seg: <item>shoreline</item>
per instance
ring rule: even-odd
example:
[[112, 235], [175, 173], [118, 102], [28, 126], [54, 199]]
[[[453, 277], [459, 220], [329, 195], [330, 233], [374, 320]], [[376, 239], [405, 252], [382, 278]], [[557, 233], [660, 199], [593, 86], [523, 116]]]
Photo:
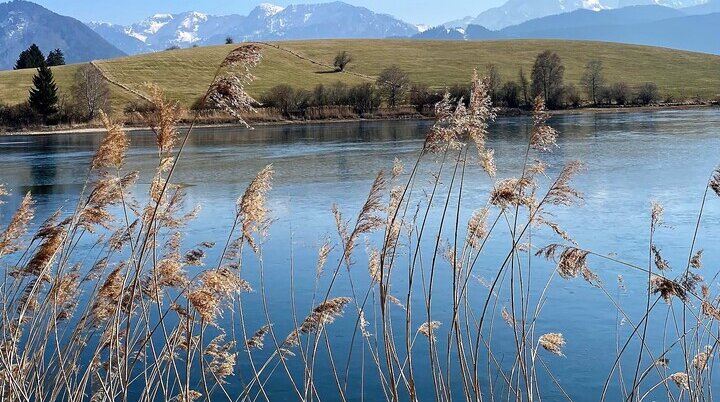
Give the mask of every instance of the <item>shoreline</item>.
[[[593, 107], [573, 109], [555, 110], [549, 111], [551, 116], [579, 115], [588, 114], [631, 113], [639, 113], [702, 109], [720, 109], [720, 104], [689, 104], [684, 105], [633, 106], [621, 107]], [[340, 123], [367, 122], [402, 121], [413, 121], [434, 120], [431, 116], [416, 115], [418, 116], [379, 118], [329, 119], [307, 120], [285, 120], [250, 123], [254, 127], [264, 127]], [[25, 131], [6, 131], [0, 132], [0, 137], [82, 134], [101, 134], [105, 132], [102, 126], [77, 125], [77, 127], [69, 128], [65, 127], [58, 129], [49, 126]], [[222, 128], [243, 127], [236, 123], [195, 124], [195, 129], [212, 128]], [[510, 110], [511, 113], [499, 113], [497, 118], [513, 118], [530, 116], [531, 112], [526, 111]], [[142, 126], [128, 126], [124, 129], [129, 132], [148, 131], [148, 127]], [[180, 124], [177, 128], [181, 130], [189, 128], [189, 124]]]

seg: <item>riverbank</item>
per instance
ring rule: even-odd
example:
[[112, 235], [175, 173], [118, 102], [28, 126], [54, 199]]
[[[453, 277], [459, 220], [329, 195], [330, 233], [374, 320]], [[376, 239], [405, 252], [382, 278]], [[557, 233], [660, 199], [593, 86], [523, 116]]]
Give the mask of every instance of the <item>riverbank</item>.
[[[700, 109], [720, 109], [720, 104], [714, 103], [704, 104], [684, 104], [645, 106], [637, 106], [633, 105], [621, 107], [614, 106], [610, 107], [593, 107], [557, 110], [550, 111], [550, 114], [558, 116], [567, 115], [613, 113], [641, 113], [665, 111]], [[248, 118], [251, 125], [259, 127], [266, 126], [300, 125], [317, 124], [346, 123], [364, 121], [432, 120], [433, 116], [418, 113], [399, 116], [359, 118], [293, 119], [279, 119], [275, 120]], [[88, 123], [69, 126], [46, 126], [36, 127], [25, 130], [0, 130], [0, 137], [36, 135], [92, 134], [105, 133], [104, 128], [99, 124]], [[194, 128], [233, 127], [243, 127], [229, 120], [213, 123], [205, 121], [201, 118], [199, 124], [195, 124]], [[498, 112], [498, 117], [503, 118], [522, 117], [532, 115], [529, 111], [517, 109], [505, 109]], [[147, 131], [148, 127], [134, 121], [126, 122], [125, 130], [130, 131]], [[186, 121], [179, 126], [180, 130], [190, 128], [190, 122]], [[218, 121], [214, 117], [208, 120]]]

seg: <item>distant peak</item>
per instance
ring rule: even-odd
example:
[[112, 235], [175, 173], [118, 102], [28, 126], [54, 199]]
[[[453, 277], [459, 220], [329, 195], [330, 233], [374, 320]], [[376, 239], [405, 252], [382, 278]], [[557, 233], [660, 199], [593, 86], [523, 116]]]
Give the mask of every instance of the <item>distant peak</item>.
[[276, 5], [269, 3], [261, 3], [257, 8], [263, 11], [266, 16], [272, 16], [279, 13], [284, 10], [284, 7]]
[[173, 18], [172, 14], [163, 13], [159, 13], [150, 17], [151, 19], [160, 20], [173, 19]]

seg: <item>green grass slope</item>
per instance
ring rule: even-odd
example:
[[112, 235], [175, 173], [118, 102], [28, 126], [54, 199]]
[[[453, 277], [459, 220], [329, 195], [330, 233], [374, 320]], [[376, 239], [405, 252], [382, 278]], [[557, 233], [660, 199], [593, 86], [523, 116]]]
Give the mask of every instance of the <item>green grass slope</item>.
[[[529, 74], [536, 55], [546, 49], [559, 53], [566, 68], [566, 82], [579, 85], [585, 64], [595, 58], [603, 61], [608, 83], [623, 81], [634, 87], [646, 82], [656, 82], [662, 96], [669, 95], [679, 99], [689, 99], [697, 96], [707, 99], [720, 97], [720, 56], [643, 46], [580, 41], [531, 40], [450, 42], [446, 41], [373, 40], [278, 41], [270, 45], [263, 44], [264, 60], [254, 73], [258, 78], [249, 91], [257, 97], [275, 85], [286, 84], [311, 90], [318, 83], [329, 84], [339, 80], [352, 84], [370, 80], [386, 67], [395, 64], [408, 72], [412, 80], [438, 89], [468, 82], [475, 67], [482, 73], [489, 64], [497, 64], [504, 80], [516, 80], [521, 67]], [[97, 62], [111, 79], [133, 90], [143, 91], [146, 83], [157, 83], [171, 97], [189, 106], [203, 94], [217, 66], [234, 45], [168, 51]], [[13, 104], [25, 101], [34, 71], [0, 71], [0, 103]], [[347, 73], [331, 73], [324, 64], [330, 64], [339, 50], [346, 50], [355, 58]], [[68, 94], [77, 65], [54, 68], [56, 79], [62, 93]], [[113, 85], [116, 104], [127, 103], [136, 97], [131, 92]]]

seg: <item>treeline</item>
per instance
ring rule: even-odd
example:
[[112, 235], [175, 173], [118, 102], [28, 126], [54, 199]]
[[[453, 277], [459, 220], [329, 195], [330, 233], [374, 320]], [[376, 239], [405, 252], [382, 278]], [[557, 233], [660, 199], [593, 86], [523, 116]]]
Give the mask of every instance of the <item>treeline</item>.
[[60, 49], [52, 50], [46, 59], [38, 46], [34, 44], [19, 55], [14, 69], [36, 69], [37, 71], [32, 80], [33, 84], [26, 101], [16, 105], [0, 105], [0, 126], [15, 128], [15, 129], [43, 124], [50, 125], [65, 123], [87, 122], [94, 119], [101, 108], [109, 113], [110, 103], [110, 92], [109, 85], [100, 71], [91, 64], [84, 65], [78, 69], [67, 95], [61, 95], [53, 74], [51, 67], [65, 65], [64, 55]]
[[[609, 82], [606, 78], [602, 61], [594, 60], [587, 63], [580, 86], [565, 82], [565, 67], [557, 53], [546, 51], [537, 55], [529, 74], [520, 67], [515, 79], [505, 80], [496, 65], [488, 65], [484, 72], [494, 106], [509, 109], [531, 109], [534, 97], [542, 96], [550, 109], [561, 109], [609, 105], [649, 105], [661, 101], [658, 88], [653, 82], [634, 87], [624, 82]], [[331, 85], [318, 84], [312, 91], [284, 84], [271, 88], [260, 99], [263, 106], [277, 109], [284, 117], [306, 117], [310, 108], [337, 107], [343, 106], [351, 108], [358, 115], [372, 114], [382, 107], [393, 109], [399, 106], [411, 106], [419, 113], [432, 113], [434, 105], [448, 92], [452, 98], [469, 101], [471, 87], [466, 85], [456, 85], [438, 90], [422, 83], [412, 82], [408, 74], [395, 65], [382, 70], [375, 82], [368, 82], [352, 86], [339, 81]], [[336, 71], [343, 71], [353, 59], [344, 51], [339, 53], [335, 60]]]

